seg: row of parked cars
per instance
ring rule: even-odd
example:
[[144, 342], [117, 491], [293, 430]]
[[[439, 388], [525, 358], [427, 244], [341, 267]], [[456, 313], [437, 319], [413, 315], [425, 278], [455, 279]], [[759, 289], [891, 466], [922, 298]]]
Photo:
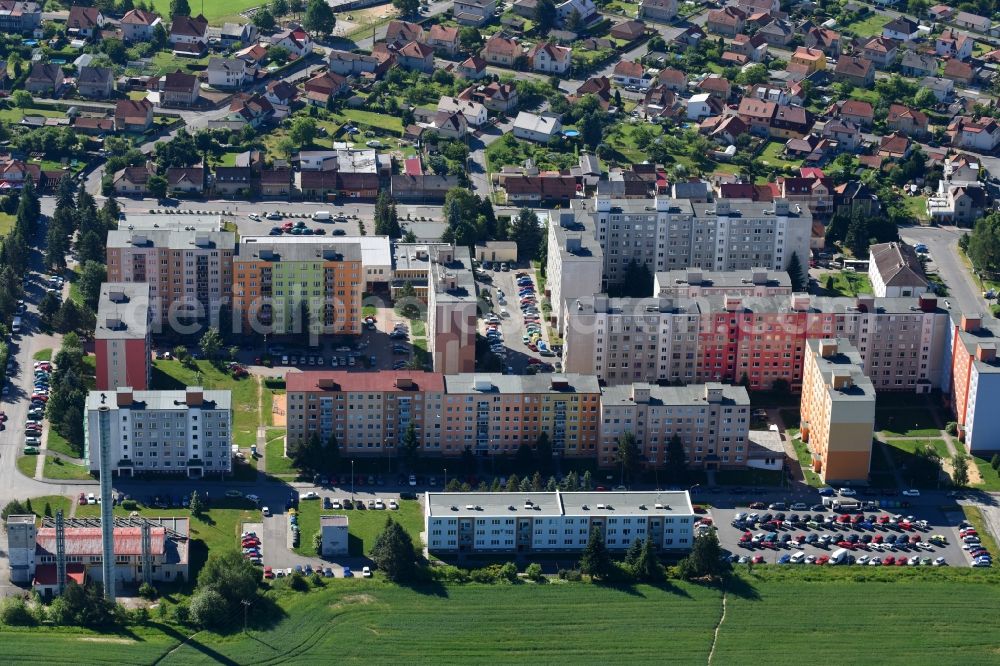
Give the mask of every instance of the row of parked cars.
[[959, 533], [963, 543], [962, 548], [967, 551], [972, 559], [972, 567], [991, 567], [992, 563], [992, 556], [988, 550], [983, 546], [977, 531], [970, 523], [964, 521], [960, 524]]
[[[310, 575], [317, 574], [327, 578], [335, 578], [335, 571], [330, 567], [324, 567], [318, 564], [315, 568], [310, 564], [286, 568], [280, 568], [264, 567], [264, 578], [269, 579], [282, 578], [296, 574], [305, 575]], [[362, 570], [362, 577], [369, 578], [373, 575], [369, 566], [364, 566]], [[349, 567], [345, 566], [342, 569], [344, 578], [349, 578], [353, 577], [353, 573]]]
[[241, 545], [243, 557], [255, 564], [259, 565], [263, 565], [262, 554], [262, 545], [260, 539], [256, 533], [252, 531], [244, 531], [241, 535]]
[[917, 530], [926, 531], [931, 528], [927, 520], [919, 520], [912, 516], [881, 514], [882, 515], [871, 514], [866, 517], [864, 513], [850, 514], [826, 514], [822, 513], [812, 514], [806, 513], [802, 514], [792, 513], [787, 515], [781, 511], [774, 513], [739, 512], [734, 517], [732, 525], [738, 529], [766, 528], [781, 529], [797, 528], [812, 529], [852, 529], [864, 531], [885, 530]]
[[[34, 363], [34, 381], [25, 428], [24, 454], [37, 454], [41, 444], [42, 426], [46, 405], [49, 399], [50, 387], [50, 377], [53, 367], [49, 361], [39, 361]], [[6, 421], [5, 413], [0, 419]]]

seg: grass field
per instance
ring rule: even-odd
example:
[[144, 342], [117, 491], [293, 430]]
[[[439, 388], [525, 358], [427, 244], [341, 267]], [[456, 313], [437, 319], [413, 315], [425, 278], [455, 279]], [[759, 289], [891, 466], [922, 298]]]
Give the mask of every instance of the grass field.
[[885, 408], [879, 407], [876, 411], [876, 418], [875, 429], [887, 437], [938, 437], [940, 432], [931, 413], [923, 409]]
[[43, 476], [48, 479], [67, 480], [87, 480], [93, 478], [85, 467], [67, 462], [59, 458], [52, 456], [46, 456], [44, 467]]
[[76, 458], [81, 458], [83, 455], [83, 451], [77, 449], [61, 435], [52, 428], [48, 430], [47, 450], [59, 453]]
[[300, 546], [295, 551], [306, 556], [316, 555], [313, 546], [313, 536], [319, 530], [319, 515], [345, 515], [349, 517], [349, 543], [350, 555], [355, 556], [368, 555], [376, 537], [382, 531], [388, 515], [401, 524], [411, 536], [415, 544], [420, 544], [419, 535], [423, 528], [423, 511], [418, 501], [401, 501], [399, 511], [381, 510], [353, 510], [349, 511], [323, 510], [321, 501], [307, 501], [300, 503], [299, 523], [301, 532]]
[[53, 350], [49, 348], [36, 351], [32, 358], [37, 361], [51, 361]]
[[50, 515], [55, 516], [56, 511], [60, 509], [64, 510], [64, 516], [68, 518], [72, 503], [70, 498], [58, 495], [48, 495], [44, 496], [30, 498], [32, 512], [41, 517], [45, 515], [45, 506], [48, 505], [50, 510]]
[[928, 446], [932, 446], [941, 459], [947, 459], [951, 457], [947, 445], [943, 439], [889, 439], [885, 441], [888, 445], [908, 454], [913, 454], [919, 449], [923, 449]]
[[20, 473], [29, 478], [33, 478], [35, 473], [37, 462], [37, 455], [25, 455], [17, 458], [16, 462], [16, 466]]
[[841, 26], [843, 30], [852, 32], [860, 37], [872, 37], [876, 35], [881, 34], [884, 26], [887, 21], [886, 17], [878, 13], [872, 13], [856, 21]]
[[[192, 16], [202, 13], [209, 22], [214, 25], [220, 25], [227, 21], [246, 23], [247, 19], [240, 17], [238, 13], [249, 8], [260, 6], [259, 0], [208, 0], [201, 3], [195, 2], [190, 5]], [[170, 17], [170, 0], [153, 0], [152, 9], [164, 17]]]
[[233, 430], [233, 442], [242, 447], [248, 447], [256, 443], [256, 432], [259, 421], [258, 416], [257, 383], [253, 378], [235, 379], [229, 374], [220, 370], [207, 361], [196, 361], [196, 369], [191, 369], [174, 360], [156, 360], [152, 372], [152, 389], [181, 389], [187, 386], [201, 386], [206, 389], [232, 390]]
[[970, 461], [975, 464], [979, 470], [980, 475], [983, 479], [983, 483], [975, 486], [975, 488], [988, 491], [1000, 491], [1000, 473], [992, 468], [990, 460], [978, 457], [973, 455]]
[[285, 430], [282, 428], [269, 428], [267, 431], [265, 449], [265, 468], [268, 474], [287, 475], [294, 475], [298, 473], [291, 459], [284, 456], [284, 440]]
[[344, 109], [341, 114], [347, 119], [360, 125], [364, 125], [376, 129], [380, 129], [398, 134], [402, 134], [403, 128], [402, 123], [400, 119], [389, 115], [354, 109]]
[[5, 236], [10, 233], [16, 220], [15, 215], [7, 213], [0, 212], [0, 236]]
[[[873, 292], [870, 280], [866, 274], [854, 272], [839, 272], [825, 275], [820, 281], [820, 285], [829, 296], [848, 296], [852, 297], [861, 294], [872, 294]], [[832, 284], [828, 284], [828, 278], [833, 278]]]

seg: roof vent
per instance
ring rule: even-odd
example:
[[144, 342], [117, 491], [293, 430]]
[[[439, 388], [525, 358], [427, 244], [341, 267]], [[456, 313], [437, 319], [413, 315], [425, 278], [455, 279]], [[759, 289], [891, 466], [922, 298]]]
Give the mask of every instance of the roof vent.
[[470, 504], [465, 506], [465, 509], [470, 511], [475, 510], [478, 508], [474, 505]]
[[454, 505], [453, 505], [449, 508], [453, 511], [458, 511], [458, 507]]
[[513, 511], [517, 510], [516, 509], [514, 505], [508, 505], [508, 510]]
[[656, 503], [654, 506], [655, 509], [664, 509], [664, 505], [661, 503]]
[[598, 504], [597, 507], [598, 510], [602, 510], [606, 508], [606, 505], [602, 504]]
[[589, 505], [585, 504], [584, 503], [581, 507], [582, 510], [589, 510]]
[[644, 504], [640, 504], [639, 507], [640, 510], [647, 510], [647, 506]]

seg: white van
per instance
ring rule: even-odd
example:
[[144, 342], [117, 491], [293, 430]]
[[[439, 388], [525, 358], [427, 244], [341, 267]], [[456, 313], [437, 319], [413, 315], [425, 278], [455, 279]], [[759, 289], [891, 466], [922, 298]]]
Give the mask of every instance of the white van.
[[848, 549], [840, 548], [832, 553], [829, 560], [830, 564], [842, 564], [846, 562], [847, 557], [849, 553]]
[[332, 219], [331, 211], [317, 211], [312, 214], [312, 219], [318, 221], [328, 221]]
[[790, 556], [790, 562], [793, 564], [800, 564], [804, 562], [806, 555], [804, 551], [799, 551]]

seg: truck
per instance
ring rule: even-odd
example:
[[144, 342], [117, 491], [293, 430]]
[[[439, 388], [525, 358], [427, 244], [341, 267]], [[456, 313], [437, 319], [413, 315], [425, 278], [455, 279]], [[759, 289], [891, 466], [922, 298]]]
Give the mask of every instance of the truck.
[[846, 564], [849, 553], [848, 549], [840, 548], [833, 552], [831, 556], [829, 562], [831, 565], [842, 564]]
[[861, 509], [862, 503], [858, 500], [841, 496], [834, 496], [832, 497], [822, 497], [822, 504], [826, 507], [838, 512], [846, 512], [857, 511]]
[[12, 321], [12, 325], [11, 329], [13, 333], [18, 334], [22, 331], [22, 318], [19, 316], [15, 316]]
[[312, 219], [318, 221], [327, 221], [331, 220], [332, 216], [330, 211], [317, 211], [312, 214]]

